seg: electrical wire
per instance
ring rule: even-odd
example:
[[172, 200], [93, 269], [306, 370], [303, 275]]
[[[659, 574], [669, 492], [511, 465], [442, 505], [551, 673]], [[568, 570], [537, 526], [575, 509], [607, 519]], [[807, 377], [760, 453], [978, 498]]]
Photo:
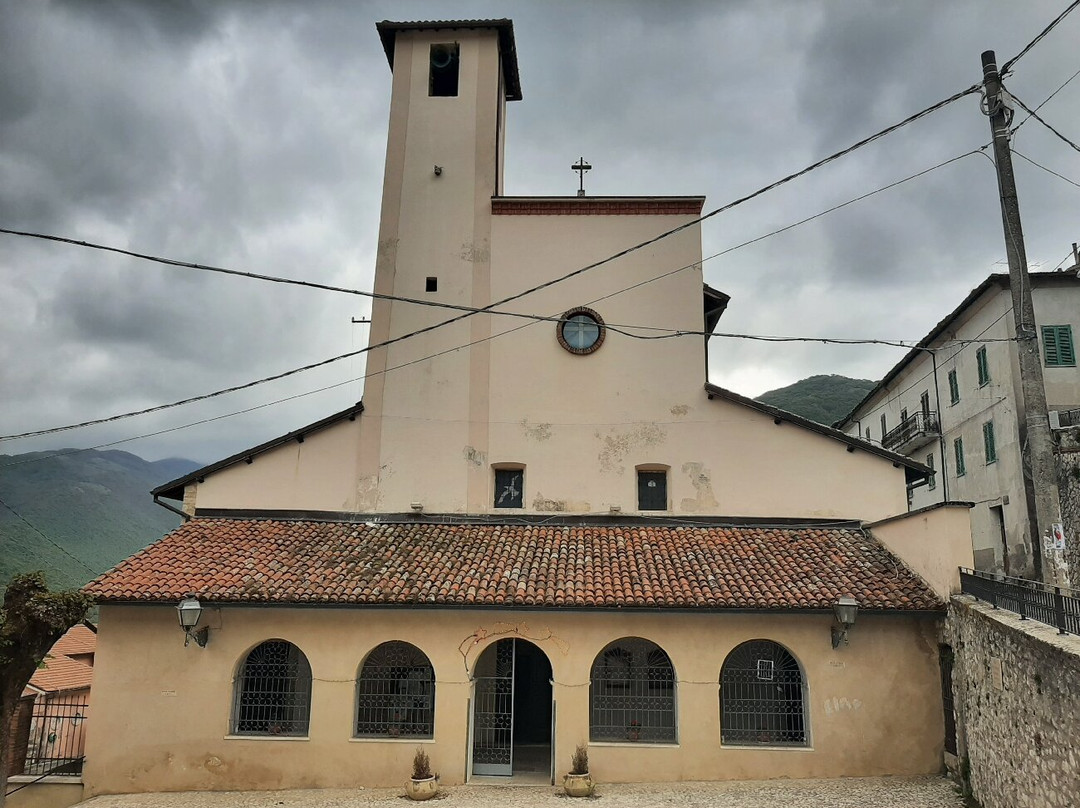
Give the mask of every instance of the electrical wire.
[[[95, 576], [99, 573], [93, 569], [84, 562], [48, 536], [23, 516], [10, 505], [6, 502], [0, 499], [0, 504], [13, 514], [17, 518], [46, 541], [81, 566], [92, 575]], [[5, 466], [18, 464], [5, 464]]]
[[1035, 161], [1013, 148], [1012, 150], [1012, 154], [1019, 157], [1040, 169], [1059, 178], [1072, 185], [1080, 188], [1080, 183], [1068, 178], [1057, 172]]
[[1002, 65], [1000, 73], [1003, 76], [1010, 72], [1012, 67], [1064, 19], [1070, 13], [1080, 4], [1080, 0], [1075, 0], [1063, 11], [1017, 54]]
[[[1080, 70], [1078, 70], [1063, 83], [1038, 105], [1034, 108], [1033, 112], [1038, 112], [1043, 106], [1060, 92], [1067, 85], [1080, 74]], [[1029, 120], [1033, 117], [1030, 115], [1018, 124], [1011, 130], [1011, 134], [1015, 134], [1015, 132]]]
[[[271, 381], [364, 353], [376, 347], [381, 347], [393, 341], [389, 341], [382, 344], [352, 351], [326, 360], [242, 385], [172, 403], [63, 426], [9, 435], [0, 436], [0, 441], [36, 437], [115, 421], [181, 406]], [[718, 333], [693, 330], [664, 329], [656, 327], [632, 325], [626, 326], [605, 326], [627, 336], [642, 339], [666, 338], [672, 336], [717, 336], [723, 338], [741, 338], [776, 342], [801, 341], [843, 344], [885, 344], [897, 347], [910, 347], [915, 341], [891, 340], [866, 340], [839, 338], [788, 337]], [[979, 149], [975, 149], [801, 220], [739, 244], [704, 258], [702, 262], [718, 257], [798, 226], [943, 167], [979, 152], [990, 145], [986, 144]], [[522, 326], [493, 335], [369, 374], [365, 374], [364, 379], [444, 355], [519, 330]], [[590, 301], [587, 305], [591, 305], [687, 269], [697, 266], [695, 262]], [[288, 397], [230, 414], [245, 414], [263, 407], [335, 388], [356, 380], [349, 381], [320, 388], [307, 393]], [[628, 328], [664, 330], [670, 333], [654, 337], [630, 333]], [[535, 321], [566, 322], [562, 317], [514, 314]], [[186, 266], [185, 262], [160, 259], [166, 263], [176, 266]], [[193, 422], [191, 426], [199, 425], [219, 418]], [[232, 270], [224, 270], [229, 274], [250, 275]], [[491, 314], [507, 314], [494, 310]], [[259, 279], [272, 279], [270, 275]], [[409, 335], [394, 339], [403, 339]]]
[[1060, 132], [1030, 108], [1018, 97], [1010, 92], [1011, 97], [1033, 118], [1039, 122], [1046, 128], [1064, 142], [1078, 152], [1080, 152], [1080, 146]]

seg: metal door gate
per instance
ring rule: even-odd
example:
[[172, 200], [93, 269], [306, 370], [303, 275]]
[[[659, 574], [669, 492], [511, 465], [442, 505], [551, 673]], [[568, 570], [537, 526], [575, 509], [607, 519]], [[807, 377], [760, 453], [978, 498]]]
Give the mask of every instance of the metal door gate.
[[514, 678], [516, 655], [516, 639], [502, 639], [495, 644], [495, 667], [493, 676], [476, 676], [475, 681], [475, 698], [472, 755], [472, 773], [479, 775], [500, 775], [511, 776], [513, 772]]

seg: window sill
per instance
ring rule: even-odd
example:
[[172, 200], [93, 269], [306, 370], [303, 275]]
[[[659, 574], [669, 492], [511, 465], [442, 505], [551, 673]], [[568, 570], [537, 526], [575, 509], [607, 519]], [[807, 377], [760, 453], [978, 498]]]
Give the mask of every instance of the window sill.
[[434, 744], [434, 739], [431, 737], [355, 737], [349, 738], [349, 743], [383, 743], [402, 744], [406, 743], [413, 744]]
[[305, 736], [291, 735], [242, 735], [231, 734], [224, 736], [224, 740], [237, 740], [258, 741], [283, 742], [300, 741], [305, 742], [310, 741], [310, 737], [306, 735]]
[[47, 784], [60, 784], [77, 785], [83, 783], [82, 774], [72, 775], [23, 775], [19, 775], [9, 775], [7, 782], [11, 784], [36, 783]]
[[809, 745], [781, 745], [781, 746], [761, 744], [727, 744], [721, 743], [719, 748], [727, 750], [760, 751], [808, 752], [815, 751], [813, 747]]
[[677, 748], [681, 745], [677, 741], [669, 742], [652, 742], [628, 741], [589, 741], [588, 746], [602, 748], [632, 748], [636, 747], [649, 748]]

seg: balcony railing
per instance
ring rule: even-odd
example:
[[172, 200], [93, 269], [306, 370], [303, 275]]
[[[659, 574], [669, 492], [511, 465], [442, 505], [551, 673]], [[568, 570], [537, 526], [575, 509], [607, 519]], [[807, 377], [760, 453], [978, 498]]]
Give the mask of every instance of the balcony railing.
[[1070, 427], [1080, 426], [1080, 409], [1072, 409], [1068, 410], [1059, 410], [1058, 413], [1059, 426], [1063, 428]]
[[1075, 590], [1052, 587], [1040, 582], [971, 570], [960, 567], [961, 591], [989, 603], [995, 608], [1003, 608], [1016, 613], [1023, 619], [1029, 618], [1057, 628], [1060, 634], [1080, 635], [1080, 593]]
[[940, 426], [937, 412], [919, 410], [905, 419], [897, 426], [884, 435], [882, 442], [884, 448], [898, 452], [905, 453], [915, 450], [939, 437], [940, 433]]

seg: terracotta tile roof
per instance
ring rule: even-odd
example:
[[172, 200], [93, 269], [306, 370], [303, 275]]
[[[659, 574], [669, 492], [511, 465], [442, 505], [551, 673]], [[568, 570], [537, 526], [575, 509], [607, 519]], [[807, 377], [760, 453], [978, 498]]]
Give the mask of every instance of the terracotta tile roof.
[[36, 670], [29, 683], [33, 687], [46, 692], [76, 690], [90, 687], [94, 668], [63, 655], [57, 655], [55, 651], [50, 651], [51, 656], [46, 657], [42, 666]]
[[83, 588], [101, 602], [177, 602], [190, 591], [206, 602], [331, 604], [482, 605], [549, 607], [637, 607], [787, 609], [829, 609], [842, 595], [854, 596], [865, 610], [941, 610], [945, 608], [924, 582], [866, 532], [856, 528], [723, 526], [664, 527], [648, 524], [559, 526], [535, 524], [407, 524], [195, 518]]
[[96, 632], [84, 623], [79, 623], [68, 630], [53, 646], [50, 650], [51, 654], [68, 656], [82, 654], [94, 654], [96, 649]]

